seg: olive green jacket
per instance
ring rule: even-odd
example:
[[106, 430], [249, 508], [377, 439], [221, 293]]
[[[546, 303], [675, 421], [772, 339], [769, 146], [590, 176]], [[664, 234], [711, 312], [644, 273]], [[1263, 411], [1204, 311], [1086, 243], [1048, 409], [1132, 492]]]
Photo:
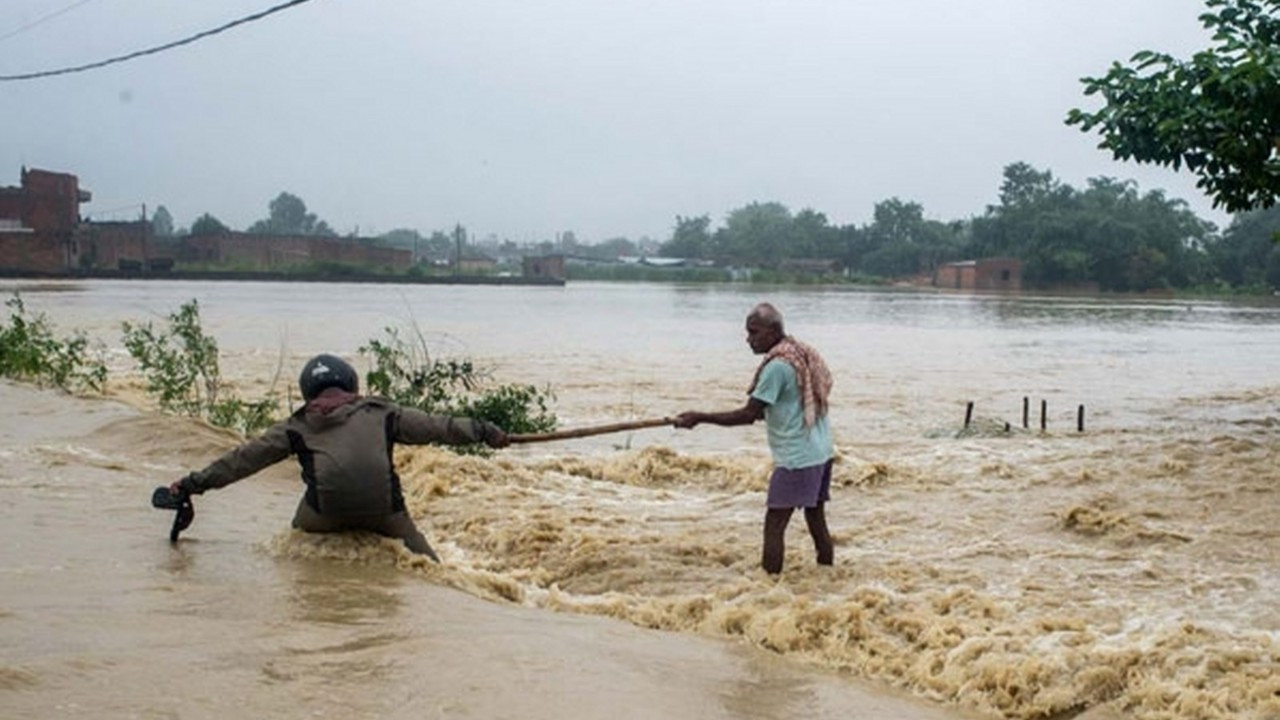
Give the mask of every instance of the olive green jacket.
[[414, 444], [436, 443], [463, 444], [483, 443], [499, 428], [487, 422], [466, 418], [432, 415], [377, 397], [357, 398], [326, 413], [303, 408], [257, 437], [222, 455], [202, 470], [192, 473], [181, 481], [183, 488], [195, 494], [231, 484], [292, 455], [296, 456], [306, 488], [305, 502], [319, 513], [334, 516], [363, 516], [382, 515], [404, 510], [404, 500], [392, 457], [395, 443]]

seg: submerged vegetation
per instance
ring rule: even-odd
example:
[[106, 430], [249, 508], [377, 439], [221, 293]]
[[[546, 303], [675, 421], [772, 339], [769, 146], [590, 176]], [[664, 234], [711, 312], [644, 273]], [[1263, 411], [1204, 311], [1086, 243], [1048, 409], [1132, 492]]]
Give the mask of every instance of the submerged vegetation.
[[[546, 432], [555, 429], [557, 419], [547, 408], [551, 393], [533, 386], [520, 384], [491, 385], [490, 373], [478, 368], [468, 359], [434, 359], [421, 333], [415, 331], [413, 342], [406, 340], [395, 327], [386, 327], [382, 339], [373, 338], [359, 349], [360, 354], [370, 358], [374, 366], [365, 375], [368, 391], [392, 400], [403, 406], [413, 407], [428, 413], [471, 417], [492, 422], [508, 433]], [[486, 445], [458, 446], [459, 451], [475, 454], [488, 454]]]
[[202, 418], [216, 425], [250, 433], [263, 429], [273, 423], [279, 403], [274, 396], [255, 401], [247, 401], [234, 396], [221, 378], [216, 340], [202, 331], [197, 300], [193, 299], [168, 316], [168, 327], [158, 330], [149, 322], [144, 324], [123, 323], [123, 340], [125, 347], [138, 364], [145, 380], [148, 393], [156, 400], [163, 411]]
[[[385, 328], [385, 337], [372, 339], [358, 351], [372, 360], [372, 367], [365, 376], [367, 390], [405, 406], [417, 408], [429, 413], [467, 416], [492, 422], [510, 433], [543, 432], [555, 429], [557, 418], [547, 407], [552, 398], [550, 391], [523, 384], [494, 384], [489, 372], [477, 367], [470, 359], [442, 359], [432, 357], [420, 332], [414, 344], [406, 341], [395, 328]], [[200, 418], [214, 425], [249, 434], [260, 431], [277, 421], [286, 399], [274, 391], [257, 401], [238, 397], [221, 375], [217, 340], [202, 330], [198, 302], [192, 299], [167, 316], [167, 323], [157, 328], [153, 323], [122, 323], [123, 345], [137, 364], [148, 394], [163, 412]], [[58, 338], [44, 314], [30, 314], [17, 293], [5, 303], [11, 310], [8, 322], [0, 327], [0, 376], [74, 392], [103, 392], [109, 374], [100, 352], [91, 354], [88, 338], [81, 332]], [[463, 446], [461, 452], [485, 453], [483, 446]]]
[[11, 310], [8, 322], [0, 327], [0, 376], [70, 391], [86, 391], [101, 392], [107, 378], [107, 370], [100, 351], [95, 354], [91, 352], [88, 340], [82, 332], [63, 337], [57, 336], [44, 313], [29, 314], [19, 294], [15, 293], [5, 304]]

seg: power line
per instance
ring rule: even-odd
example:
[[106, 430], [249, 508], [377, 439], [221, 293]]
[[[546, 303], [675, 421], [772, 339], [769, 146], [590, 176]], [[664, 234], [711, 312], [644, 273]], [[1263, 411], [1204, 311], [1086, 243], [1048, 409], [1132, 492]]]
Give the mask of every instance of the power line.
[[191, 43], [209, 36], [218, 34], [239, 25], [255, 21], [275, 13], [311, 1], [309, 0], [291, 0], [260, 12], [234, 20], [221, 26], [195, 34], [186, 38], [148, 49], [138, 51], [96, 62], [83, 65], [53, 70], [13, 75], [0, 75], [0, 81], [14, 81], [27, 80], [86, 71], [160, 52]]
[[88, 3], [93, 0], [80, 0], [73, 4], [48, 14], [0, 36], [0, 42], [15, 36], [57, 17]]

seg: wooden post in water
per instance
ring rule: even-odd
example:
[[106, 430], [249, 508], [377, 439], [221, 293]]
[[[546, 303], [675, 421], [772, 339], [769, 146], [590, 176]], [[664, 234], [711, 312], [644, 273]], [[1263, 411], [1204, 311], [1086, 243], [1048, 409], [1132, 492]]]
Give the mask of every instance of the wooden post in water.
[[966, 429], [970, 426], [974, 404], [973, 401], [969, 401], [967, 405], [964, 423], [964, 428]]
[[1042, 433], [1046, 431], [1047, 415], [1047, 403], [1046, 399], [1041, 401], [1040, 424], [1040, 429]]
[[1083, 403], [1078, 406], [1077, 419], [1077, 431], [1083, 433], [1084, 431], [1085, 407]]
[[1022, 407], [1022, 425], [1024, 429], [1029, 429], [1029, 398], [1024, 395]]

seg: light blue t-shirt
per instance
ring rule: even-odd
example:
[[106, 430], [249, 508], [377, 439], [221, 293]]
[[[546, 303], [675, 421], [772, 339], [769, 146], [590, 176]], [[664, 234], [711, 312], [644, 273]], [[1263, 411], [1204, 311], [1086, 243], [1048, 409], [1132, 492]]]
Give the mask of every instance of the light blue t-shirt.
[[833, 444], [826, 416], [818, 418], [812, 427], [806, 429], [802, 402], [794, 369], [788, 362], [775, 357], [764, 366], [751, 396], [767, 404], [765, 416], [769, 446], [776, 466], [791, 469], [799, 469], [822, 464], [833, 457]]

